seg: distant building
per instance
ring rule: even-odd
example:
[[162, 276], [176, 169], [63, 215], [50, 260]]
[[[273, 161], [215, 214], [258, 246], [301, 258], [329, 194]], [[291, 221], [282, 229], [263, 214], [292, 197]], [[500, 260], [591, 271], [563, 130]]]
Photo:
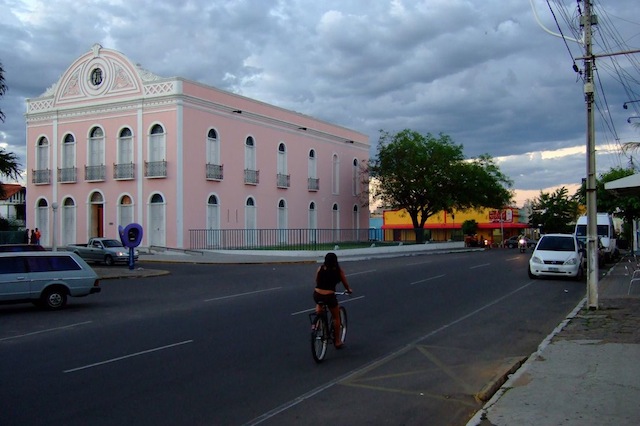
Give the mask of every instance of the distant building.
[[[427, 240], [436, 241], [463, 240], [462, 225], [466, 220], [475, 220], [478, 225], [478, 233], [494, 244], [499, 244], [505, 239], [523, 232], [529, 228], [529, 224], [524, 222], [525, 217], [518, 208], [507, 207], [503, 209], [473, 209], [449, 212], [442, 211], [428, 218], [424, 226], [426, 233]], [[383, 221], [384, 239], [394, 241], [410, 241], [415, 240], [414, 228], [408, 213], [404, 210], [386, 210], [383, 214]]]
[[4, 196], [0, 200], [0, 216], [8, 220], [13, 221], [17, 226], [25, 226], [25, 218], [26, 188], [19, 184], [8, 184], [2, 183], [1, 185], [4, 191]]
[[[118, 237], [118, 225], [140, 223], [145, 231], [142, 246], [193, 247], [192, 234], [193, 230], [316, 229], [368, 229], [369, 209], [361, 207], [361, 164], [369, 159], [369, 141], [367, 135], [301, 114], [178, 77], [162, 78], [136, 65], [120, 53], [97, 45], [75, 60], [56, 83], [38, 98], [27, 100], [27, 207], [29, 228], [41, 228], [43, 245], [76, 243], [98, 236]], [[220, 233], [207, 233], [206, 248], [217, 248]]]

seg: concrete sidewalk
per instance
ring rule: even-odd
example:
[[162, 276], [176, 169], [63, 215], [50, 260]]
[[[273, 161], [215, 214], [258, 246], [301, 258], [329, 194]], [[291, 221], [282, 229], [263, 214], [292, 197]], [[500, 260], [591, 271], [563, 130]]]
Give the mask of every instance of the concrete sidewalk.
[[640, 425], [640, 283], [630, 284], [631, 275], [635, 265], [625, 258], [609, 270], [607, 274], [599, 283], [599, 310], [585, 309], [586, 299], [542, 342], [538, 349], [506, 382], [473, 418], [468, 422], [467, 426], [546, 425]]

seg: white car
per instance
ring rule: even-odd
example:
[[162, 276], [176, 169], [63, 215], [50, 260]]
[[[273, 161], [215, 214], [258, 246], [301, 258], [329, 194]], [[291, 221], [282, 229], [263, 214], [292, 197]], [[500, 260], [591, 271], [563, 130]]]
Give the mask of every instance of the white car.
[[585, 250], [583, 246], [576, 238], [573, 234], [547, 234], [542, 236], [535, 248], [529, 262], [528, 274], [530, 278], [535, 278], [543, 276], [556, 277], [569, 277], [580, 279], [584, 276], [585, 264]]

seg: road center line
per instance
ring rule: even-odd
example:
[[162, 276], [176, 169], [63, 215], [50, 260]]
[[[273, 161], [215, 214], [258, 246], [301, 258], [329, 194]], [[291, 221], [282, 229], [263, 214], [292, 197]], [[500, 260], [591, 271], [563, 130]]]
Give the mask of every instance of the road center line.
[[6, 341], [35, 335], [40, 334], [71, 328], [81, 325], [90, 324], [93, 321], [85, 321], [87, 322], [82, 322], [54, 328], [42, 330], [34, 332], [13, 336], [2, 338], [0, 338], [0, 342], [2, 341]]
[[163, 350], [182, 345], [193, 343], [193, 340], [188, 340], [186, 341], [180, 342], [151, 349], [115, 358], [83, 366], [63, 371], [63, 373], [70, 373], [99, 366], [107, 364], [142, 355]]
[[420, 284], [421, 283], [436, 279], [444, 277], [447, 274], [443, 274], [439, 275], [428, 278], [410, 283], [410, 285]]
[[[358, 297], [353, 297], [348, 299], [342, 300], [340, 300], [340, 304], [344, 304], [355, 301], [356, 300], [364, 298], [366, 296], [356, 296]], [[315, 307], [291, 313], [291, 316], [293, 316], [311, 312], [315, 310]]]
[[475, 269], [483, 267], [490, 266], [490, 263], [486, 263], [486, 264], [475, 265], [475, 266], [470, 267], [470, 269]]
[[216, 301], [221, 300], [239, 297], [243, 296], [256, 294], [266, 292], [278, 290], [282, 289], [282, 287], [275, 287], [277, 288], [273, 288], [248, 292], [231, 295], [214, 298], [209, 299], [205, 299], [204, 302]]
[[359, 376], [369, 371], [410, 350], [422, 341], [474, 316], [479, 313], [497, 304], [532, 285], [534, 282], [532, 281], [494, 300], [475, 310], [416, 339], [405, 346], [377, 360], [371, 362], [349, 372], [313, 389], [308, 392], [265, 413], [255, 418], [244, 424], [244, 426], [256, 426], [297, 405], [330, 388], [342, 382]]
[[374, 270], [370, 270], [358, 272], [354, 272], [352, 273], [346, 274], [347, 277], [356, 275], [369, 273], [376, 272], [375, 268]]

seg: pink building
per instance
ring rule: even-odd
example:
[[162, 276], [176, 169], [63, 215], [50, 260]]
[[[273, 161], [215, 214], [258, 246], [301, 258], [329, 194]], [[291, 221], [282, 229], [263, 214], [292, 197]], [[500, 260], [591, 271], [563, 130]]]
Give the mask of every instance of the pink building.
[[369, 159], [369, 143], [367, 135], [287, 110], [178, 77], [162, 78], [134, 64], [121, 53], [97, 45], [73, 62], [59, 80], [40, 97], [27, 100], [27, 227], [41, 229], [43, 246], [58, 246], [85, 241], [92, 236], [118, 237], [118, 226], [136, 222], [144, 228], [143, 246], [160, 246], [182, 248], [218, 248], [226, 230], [242, 230], [243, 239], [251, 244], [256, 234], [245, 230], [283, 229], [368, 229], [368, 208], [363, 208], [361, 164]]

